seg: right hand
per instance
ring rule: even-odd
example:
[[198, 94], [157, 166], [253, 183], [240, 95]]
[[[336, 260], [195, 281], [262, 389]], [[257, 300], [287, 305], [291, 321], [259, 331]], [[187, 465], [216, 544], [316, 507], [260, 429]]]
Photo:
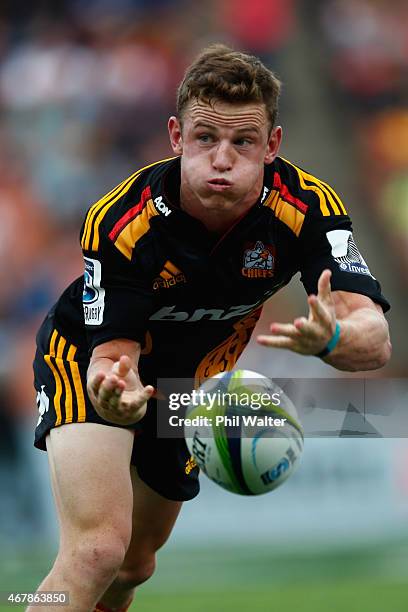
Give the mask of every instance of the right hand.
[[102, 418], [113, 423], [121, 425], [128, 425], [138, 422], [146, 414], [147, 402], [156, 391], [152, 385], [143, 386], [136, 371], [132, 367], [131, 359], [126, 355], [122, 355], [118, 361], [114, 362], [111, 370], [107, 372], [97, 371], [88, 377], [87, 389], [91, 401], [95, 409]]

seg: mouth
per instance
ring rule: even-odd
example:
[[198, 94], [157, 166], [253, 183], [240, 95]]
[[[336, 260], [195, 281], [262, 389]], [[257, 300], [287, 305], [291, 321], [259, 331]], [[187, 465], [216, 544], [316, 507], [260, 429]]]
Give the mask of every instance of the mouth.
[[225, 179], [221, 178], [215, 178], [217, 179], [212, 179], [208, 181], [207, 182], [213, 190], [218, 191], [223, 191], [231, 187], [232, 187], [232, 183], [229, 181]]

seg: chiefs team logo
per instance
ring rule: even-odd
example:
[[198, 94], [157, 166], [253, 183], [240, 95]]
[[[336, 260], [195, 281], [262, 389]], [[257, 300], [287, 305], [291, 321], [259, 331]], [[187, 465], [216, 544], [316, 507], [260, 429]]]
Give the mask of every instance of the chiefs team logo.
[[274, 275], [275, 263], [275, 248], [271, 245], [265, 245], [262, 241], [258, 241], [253, 245], [245, 250], [243, 260], [243, 266], [241, 270], [242, 275], [248, 278], [269, 278]]

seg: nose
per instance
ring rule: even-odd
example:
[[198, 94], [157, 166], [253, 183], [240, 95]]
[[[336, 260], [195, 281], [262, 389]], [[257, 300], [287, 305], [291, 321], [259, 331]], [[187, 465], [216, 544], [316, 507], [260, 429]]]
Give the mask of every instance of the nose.
[[214, 147], [213, 153], [212, 164], [213, 168], [219, 172], [225, 172], [231, 170], [233, 165], [234, 157], [234, 151], [229, 142], [221, 141], [215, 149]]

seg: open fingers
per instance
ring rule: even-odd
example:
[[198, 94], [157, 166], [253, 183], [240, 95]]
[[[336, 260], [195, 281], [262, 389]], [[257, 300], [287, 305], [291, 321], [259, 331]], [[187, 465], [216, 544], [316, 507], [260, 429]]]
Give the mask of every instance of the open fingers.
[[98, 398], [102, 401], [109, 402], [111, 398], [118, 397], [123, 391], [125, 387], [125, 382], [116, 375], [111, 374], [106, 376], [99, 388]]
[[294, 343], [294, 339], [284, 336], [257, 335], [257, 339], [258, 343], [262, 345], [267, 347], [278, 348], [284, 348], [289, 349], [293, 348]]
[[284, 336], [291, 338], [298, 338], [301, 332], [296, 328], [294, 324], [290, 324], [272, 323], [270, 326], [271, 333], [277, 336], [279, 335]]
[[310, 295], [308, 298], [308, 303], [314, 320], [319, 321], [326, 325], [330, 324], [331, 320], [331, 315], [326, 308], [322, 302], [320, 298], [314, 295]]
[[319, 336], [320, 332], [319, 328], [314, 321], [309, 321], [304, 317], [296, 318], [293, 324], [287, 324], [273, 323], [270, 327], [273, 336], [260, 335], [261, 338], [270, 337], [284, 337], [296, 341], [300, 341], [303, 339], [308, 338], [313, 339]]
[[125, 378], [128, 374], [132, 368], [132, 364], [130, 358], [126, 355], [122, 355], [119, 360], [120, 361], [115, 362], [113, 366], [112, 371], [120, 377]]
[[154, 387], [150, 385], [134, 391], [124, 391], [124, 382], [119, 380], [117, 385], [111, 389], [104, 395], [100, 395], [102, 405], [106, 408], [117, 410], [118, 412], [126, 414], [126, 416], [138, 411], [153, 395], [155, 391]]
[[146, 385], [140, 392], [140, 401], [145, 402], [149, 400], [154, 394], [155, 392], [155, 388], [150, 385]]
[[321, 274], [318, 281], [318, 297], [322, 299], [322, 300], [326, 302], [332, 300], [331, 291], [331, 285], [330, 281], [332, 273], [330, 269], [325, 269]]
[[103, 372], [98, 372], [93, 378], [90, 385], [91, 389], [95, 396], [96, 398], [98, 395], [100, 387], [106, 376]]

